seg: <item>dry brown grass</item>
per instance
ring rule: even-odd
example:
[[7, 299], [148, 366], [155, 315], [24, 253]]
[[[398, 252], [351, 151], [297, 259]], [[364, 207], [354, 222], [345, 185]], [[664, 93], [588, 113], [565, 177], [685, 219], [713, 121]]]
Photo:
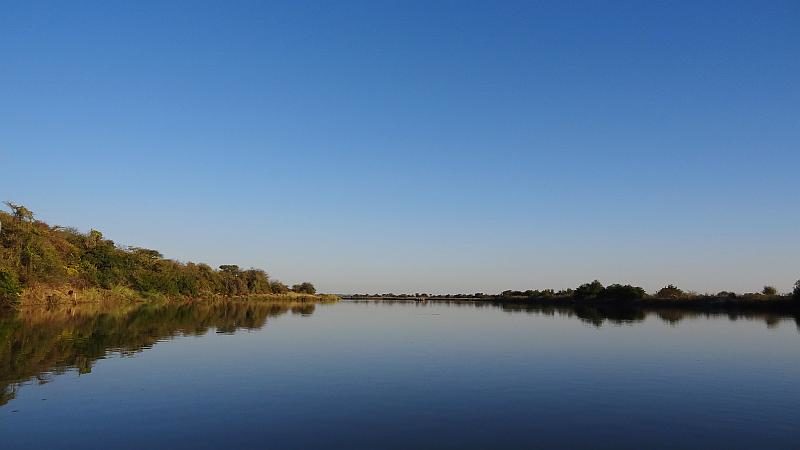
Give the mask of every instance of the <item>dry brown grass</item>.
[[[232, 299], [218, 294], [212, 294], [192, 299], [182, 297], [170, 298], [160, 294], [141, 294], [129, 288], [123, 287], [115, 287], [111, 289], [89, 288], [77, 288], [69, 285], [59, 286], [36, 285], [25, 289], [20, 297], [20, 302], [16, 305], [17, 309], [65, 306], [71, 306], [87, 304], [107, 305], [111, 307], [123, 304], [148, 303], [158, 303], [180, 301], [196, 301], [211, 302]], [[331, 303], [340, 300], [336, 295], [322, 294], [313, 295], [290, 292], [281, 294], [257, 294], [239, 297], [234, 297], [249, 300], [275, 302], [298, 302]]]
[[144, 298], [131, 289], [123, 287], [116, 287], [112, 289], [87, 288], [79, 289], [68, 285], [55, 287], [43, 285], [37, 285], [25, 289], [20, 297], [19, 307], [42, 306], [52, 306], [64, 304], [101, 303], [109, 302], [114, 304], [135, 302], [144, 300]]

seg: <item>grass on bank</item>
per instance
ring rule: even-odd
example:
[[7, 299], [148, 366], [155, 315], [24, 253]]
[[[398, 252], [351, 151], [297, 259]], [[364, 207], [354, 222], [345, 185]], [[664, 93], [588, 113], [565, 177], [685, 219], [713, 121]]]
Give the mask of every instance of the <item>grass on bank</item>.
[[99, 304], [155, 303], [160, 304], [164, 303], [193, 301], [208, 302], [223, 300], [238, 300], [276, 302], [305, 302], [330, 303], [338, 301], [339, 297], [329, 294], [310, 294], [294, 292], [249, 294], [234, 296], [230, 296], [210, 293], [196, 297], [168, 296], [158, 292], [138, 292], [130, 288], [122, 286], [116, 286], [110, 289], [94, 288], [88, 288], [80, 289], [69, 286], [51, 286], [37, 285], [23, 290], [17, 300], [12, 306], [20, 308], [25, 307], [41, 306], [50, 307], [58, 305]]

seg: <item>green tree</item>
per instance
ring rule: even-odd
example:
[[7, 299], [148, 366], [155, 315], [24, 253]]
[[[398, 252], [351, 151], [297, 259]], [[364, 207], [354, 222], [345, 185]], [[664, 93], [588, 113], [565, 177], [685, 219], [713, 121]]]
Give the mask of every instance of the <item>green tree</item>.
[[241, 275], [241, 271], [238, 265], [219, 265], [220, 274], [224, 288], [224, 293], [227, 295], [240, 295], [247, 294], [246, 282]]
[[220, 265], [219, 268], [221, 272], [234, 275], [237, 275], [240, 271], [240, 269], [238, 265]]
[[775, 287], [771, 286], [764, 286], [761, 293], [767, 296], [773, 296], [777, 295], [777, 290]]
[[[17, 203], [5, 202], [10, 212], [0, 210], [0, 272], [0, 301], [17, 298], [21, 290], [39, 285], [75, 288], [99, 287], [106, 289], [125, 287], [141, 293], [192, 297], [215, 295], [233, 296], [274, 292], [283, 294], [290, 289], [284, 284], [270, 279], [265, 271], [258, 269], [241, 270], [238, 265], [221, 265], [217, 271], [205, 264], [185, 263], [167, 259], [158, 251], [139, 247], [122, 247], [107, 239], [97, 230], [82, 233], [73, 228], [51, 226], [35, 219], [32, 211]], [[297, 290], [307, 293], [316, 291], [310, 283], [296, 285]]]
[[5, 270], [0, 270], [0, 304], [5, 303], [12, 303], [17, 300], [22, 290], [22, 288], [17, 277], [13, 272]]
[[258, 294], [269, 293], [271, 292], [268, 275], [263, 270], [257, 269], [250, 269], [243, 272], [242, 275], [246, 284], [248, 292], [252, 294]]
[[793, 297], [794, 299], [800, 301], [800, 280], [799, 280], [794, 284]]

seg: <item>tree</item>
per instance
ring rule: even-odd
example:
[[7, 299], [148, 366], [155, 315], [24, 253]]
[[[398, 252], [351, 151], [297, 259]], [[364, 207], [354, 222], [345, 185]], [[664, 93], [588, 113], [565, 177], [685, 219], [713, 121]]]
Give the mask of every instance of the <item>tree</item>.
[[0, 270], [0, 304], [5, 302], [12, 303], [16, 301], [22, 290], [18, 280], [15, 274], [9, 271], [4, 270]]
[[32, 222], [34, 218], [33, 212], [22, 205], [19, 205], [9, 201], [3, 203], [11, 209], [12, 213], [16, 221], [23, 222]]
[[159, 251], [144, 248], [136, 247], [131, 247], [129, 250], [133, 255], [143, 260], [150, 261], [155, 261], [163, 259], [163, 255]]
[[270, 284], [270, 289], [272, 293], [282, 294], [286, 293], [290, 290], [289, 289], [287, 285], [281, 282], [276, 280], [272, 280], [269, 284]]
[[241, 271], [238, 265], [219, 265], [220, 275], [224, 288], [224, 293], [228, 295], [240, 295], [248, 293], [247, 290], [247, 286], [245, 281], [241, 275]]
[[600, 298], [618, 301], [630, 301], [642, 299], [647, 294], [643, 288], [629, 285], [612, 284], [604, 289], [598, 296]]
[[576, 299], [586, 299], [595, 298], [599, 296], [604, 291], [604, 286], [597, 279], [592, 282], [583, 284], [576, 289], [573, 294]]
[[247, 286], [249, 293], [255, 294], [271, 293], [268, 275], [262, 270], [252, 268], [243, 272], [243, 277]]
[[304, 282], [302, 283], [293, 285], [292, 291], [299, 293], [314, 295], [316, 292], [316, 290], [312, 283], [308, 282]]
[[[92, 287], [107, 289], [118, 287], [128, 288], [143, 294], [163, 294], [169, 296], [184, 296], [193, 298], [212, 295], [236, 296], [274, 292], [285, 293], [290, 289], [281, 282], [271, 282], [266, 272], [258, 269], [241, 270], [237, 265], [221, 265], [217, 271], [206, 264], [184, 263], [168, 259], [158, 251], [141, 247], [119, 246], [95, 229], [83, 234], [76, 229], [49, 225], [34, 218], [34, 212], [21, 205], [6, 201], [7, 208], [0, 208], [0, 303], [14, 302], [23, 289], [41, 286], [48, 288], [65, 287], [81, 289]], [[300, 292], [315, 293], [312, 283], [301, 283], [294, 288]]]
[[777, 295], [777, 291], [775, 287], [771, 286], [764, 286], [762, 293], [763, 294], [767, 296], [773, 296]]
[[683, 291], [674, 285], [670, 284], [663, 288], [658, 291], [656, 295], [659, 298], [663, 298], [676, 299], [680, 298], [684, 296], [684, 291]]
[[794, 284], [793, 297], [794, 299], [800, 301], [800, 280], [799, 280]]
[[239, 266], [237, 265], [220, 265], [219, 268], [223, 273], [227, 273], [235, 276], [239, 274], [240, 270]]

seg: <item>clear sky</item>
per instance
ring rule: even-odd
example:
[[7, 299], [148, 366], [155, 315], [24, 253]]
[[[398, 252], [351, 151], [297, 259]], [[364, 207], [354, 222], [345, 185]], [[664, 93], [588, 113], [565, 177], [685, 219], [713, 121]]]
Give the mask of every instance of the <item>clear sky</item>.
[[328, 292], [498, 292], [505, 289], [564, 288], [594, 279], [636, 283], [651, 291], [669, 282], [694, 291], [754, 291], [769, 283], [786, 292], [800, 275], [800, 8], [798, 1], [577, 2], [366, 1], [362, 2], [106, 1], [1, 2], [0, 7], [0, 199], [24, 203], [47, 222], [98, 229], [119, 243], [159, 249], [170, 258], [260, 267], [287, 283], [309, 279]]

